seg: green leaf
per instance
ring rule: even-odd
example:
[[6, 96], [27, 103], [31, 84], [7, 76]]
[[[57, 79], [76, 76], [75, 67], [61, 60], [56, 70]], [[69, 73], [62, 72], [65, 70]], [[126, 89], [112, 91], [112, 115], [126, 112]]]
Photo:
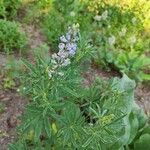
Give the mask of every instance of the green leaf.
[[9, 150], [28, 150], [26, 144], [23, 143], [25, 142], [18, 142], [14, 144], [10, 144], [9, 146]]
[[83, 144], [82, 148], [83, 146], [84, 148], [88, 146], [94, 138], [94, 136], [92, 136]]
[[139, 124], [139, 130], [143, 128], [146, 124], [148, 120], [148, 117], [147, 116], [141, 108], [139, 108], [137, 115], [138, 120]]
[[133, 112], [131, 112], [129, 116], [129, 126], [130, 130], [129, 128], [130, 132], [130, 136], [128, 142], [129, 145], [135, 137], [138, 131], [139, 125], [138, 118], [137, 120], [137, 115]]
[[143, 60], [143, 64], [146, 65], [150, 65], [150, 58], [148, 57], [144, 57]]
[[140, 78], [143, 80], [150, 80], [150, 75], [149, 74], [141, 73]]
[[150, 134], [150, 125], [149, 125], [143, 129], [142, 134]]
[[135, 104], [134, 99], [134, 94], [135, 82], [133, 80], [129, 79], [127, 75], [124, 74], [122, 78], [121, 79], [115, 78], [113, 82], [113, 88], [119, 90], [119, 91], [124, 93], [123, 96], [122, 100], [118, 106], [120, 110], [121, 111], [125, 114], [128, 114], [124, 117], [123, 122], [124, 120], [124, 131], [122, 131], [122, 136], [120, 136], [120, 139], [115, 143], [114, 144], [111, 148], [114, 149], [118, 149], [123, 146], [126, 145], [132, 141], [136, 135], [139, 126], [138, 125], [138, 121], [135, 114], [132, 111], [133, 108]]
[[37, 124], [36, 124], [34, 132], [35, 132], [35, 136], [34, 139], [36, 142], [40, 139], [41, 131], [42, 133], [43, 124], [43, 120], [38, 120]]
[[140, 138], [140, 139], [135, 142], [134, 147], [135, 150], [150, 150], [150, 134], [143, 134]]
[[79, 98], [78, 92], [77, 94], [74, 90], [73, 90], [69, 88], [65, 87], [64, 90], [73, 96], [77, 98]]
[[112, 85], [114, 90], [116, 89], [122, 93], [123, 91], [124, 95], [123, 98], [121, 102], [118, 107], [119, 107], [120, 111], [124, 113], [124, 114], [128, 113], [126, 114], [130, 114], [130, 113], [132, 109], [132, 107], [134, 103], [134, 94], [135, 84], [136, 86], [135, 81], [131, 80], [126, 74], [123, 74], [123, 77], [121, 79], [115, 78], [114, 79]]
[[44, 126], [46, 133], [47, 134], [50, 139], [51, 137], [51, 126], [49, 120], [49, 118], [44, 118]]
[[65, 106], [64, 111], [63, 109], [63, 113], [60, 117], [59, 120], [58, 120], [60, 124], [60, 128], [58, 132], [58, 137], [59, 135], [62, 139], [64, 145], [68, 144], [69, 143], [75, 146], [76, 147], [78, 145], [77, 142], [78, 141], [80, 140], [83, 131], [82, 127], [84, 122], [83, 116], [82, 118], [80, 110], [78, 106], [72, 103], [67, 103]]

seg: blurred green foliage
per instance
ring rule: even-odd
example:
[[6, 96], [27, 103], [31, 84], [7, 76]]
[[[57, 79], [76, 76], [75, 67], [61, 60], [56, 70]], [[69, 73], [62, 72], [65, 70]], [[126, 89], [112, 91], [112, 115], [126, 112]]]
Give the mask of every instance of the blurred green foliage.
[[5, 19], [3, 18], [7, 19], [5, 18], [10, 19], [14, 19], [12, 18], [16, 17], [17, 13], [17, 10], [20, 8], [22, 0], [0, 0], [0, 19]]
[[24, 32], [19, 28], [19, 24], [15, 23], [17, 22], [12, 22], [0, 19], [0, 51], [3, 51], [7, 53], [12, 53], [14, 51], [19, 51], [23, 50], [24, 47], [27, 43], [27, 38]]
[[[97, 0], [91, 1], [92, 0], [86, 1], [82, 0], [78, 1], [65, 0], [60, 2], [56, 0], [53, 3], [53, 9], [44, 17], [44, 21], [42, 21], [42, 26], [45, 34], [52, 49], [55, 51], [58, 42], [58, 38], [57, 38], [60, 33], [63, 33], [67, 26], [73, 23], [79, 23], [80, 25], [81, 35], [89, 39], [93, 45], [95, 50], [94, 62], [104, 67], [115, 66], [111, 69], [115, 69], [121, 72], [128, 74], [132, 79], [138, 80], [136, 81], [150, 80], [150, 76], [146, 73], [150, 68], [150, 60], [148, 56], [150, 44], [150, 34], [148, 30], [149, 26], [147, 22], [150, 13], [148, 7], [149, 2], [145, 1], [141, 3], [137, 3], [136, 1], [122, 1], [124, 2], [114, 1]], [[141, 11], [141, 7], [143, 8]]]

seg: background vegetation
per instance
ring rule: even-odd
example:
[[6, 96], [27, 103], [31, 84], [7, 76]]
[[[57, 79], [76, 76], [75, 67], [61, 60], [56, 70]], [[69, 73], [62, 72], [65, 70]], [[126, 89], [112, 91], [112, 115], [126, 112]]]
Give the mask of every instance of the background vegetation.
[[[137, 150], [150, 149], [150, 133], [149, 118], [142, 109], [138, 106], [134, 96], [134, 90], [138, 84], [142, 84], [146, 81], [149, 85], [150, 75], [150, 13], [150, 2], [146, 0], [69, 0], [28, 0], [7, 1], [0, 0], [0, 51], [4, 52], [8, 56], [13, 53], [14, 57], [20, 51], [26, 52], [21, 57], [21, 61], [11, 61], [7, 64], [2, 72], [4, 74], [3, 85], [4, 90], [18, 86], [17, 91], [28, 98], [28, 103], [19, 125], [16, 140], [14, 143], [9, 144], [9, 150], [46, 150], [50, 149], [55, 150], [71, 150], [75, 149], [80, 150]], [[24, 27], [34, 25], [45, 38], [44, 40], [45, 44], [34, 49], [30, 46], [31, 39], [25, 34], [26, 30]], [[87, 85], [86, 80], [84, 76], [91, 68], [102, 69], [106, 71], [115, 71], [119, 76], [108, 80], [104, 80], [94, 74]], [[4, 111], [4, 105], [0, 102], [0, 113]]]

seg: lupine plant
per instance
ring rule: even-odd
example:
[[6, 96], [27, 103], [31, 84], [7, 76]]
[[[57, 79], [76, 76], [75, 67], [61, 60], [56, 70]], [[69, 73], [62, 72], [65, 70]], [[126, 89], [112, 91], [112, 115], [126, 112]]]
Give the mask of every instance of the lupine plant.
[[[134, 147], [132, 143], [136, 136], [139, 130], [145, 126], [147, 119], [143, 112], [137, 106], [134, 101], [134, 94], [135, 82], [130, 79], [125, 75], [123, 75], [122, 79], [116, 78], [109, 82], [105, 82], [99, 79], [99, 78], [89, 85], [85, 86], [84, 81], [80, 73], [82, 67], [81, 62], [83, 62], [84, 55], [88, 53], [91, 48], [87, 43], [83, 45], [79, 32], [79, 25], [74, 25], [68, 28], [68, 32], [64, 35], [60, 37], [60, 44], [58, 45], [59, 51], [50, 57], [46, 53], [43, 55], [36, 54], [35, 63], [32, 64], [24, 60], [25, 67], [26, 67], [25, 71], [21, 76], [23, 87], [21, 91], [30, 97], [30, 101], [26, 108], [26, 111], [22, 118], [22, 124], [18, 129], [18, 142], [10, 145], [10, 150], [50, 150], [48, 149], [57, 150], [74, 150], [72, 149], [81, 150], [107, 150], [112, 149], [119, 150], [123, 150], [127, 148]], [[139, 137], [141, 133], [137, 136]]]

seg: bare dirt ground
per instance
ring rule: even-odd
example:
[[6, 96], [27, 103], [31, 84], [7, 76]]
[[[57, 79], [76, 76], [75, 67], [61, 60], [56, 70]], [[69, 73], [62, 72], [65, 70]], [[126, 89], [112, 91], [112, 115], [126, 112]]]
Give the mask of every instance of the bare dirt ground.
[[145, 112], [149, 117], [150, 119], [150, 85], [142, 84], [140, 85], [138, 85], [135, 91], [135, 99], [136, 99], [138, 104], [145, 110]]
[[0, 150], [7, 150], [8, 148], [8, 144], [12, 142], [14, 139], [16, 135], [16, 127], [18, 126], [20, 122], [18, 118], [22, 113], [24, 109], [24, 106], [26, 102], [25, 98], [21, 97], [17, 91], [17, 87], [13, 87], [13, 89], [4, 89], [3, 85], [4, 75], [2, 72], [3, 68], [7, 62], [7, 58], [5, 55], [1, 54], [0, 55]]
[[4, 109], [3, 112], [0, 113], [0, 150], [6, 150], [9, 142], [10, 144], [14, 139], [16, 135], [16, 127], [19, 125], [20, 121], [18, 117], [21, 116], [22, 113], [24, 109], [24, 106], [26, 102], [25, 98], [21, 97], [16, 91], [17, 90], [11, 90], [3, 91], [5, 90], [0, 90], [0, 103], [4, 105]]
[[33, 49], [37, 48], [43, 44], [46, 40], [46, 39], [43, 35], [39, 28], [37, 26], [33, 25], [28, 25], [28, 26], [25, 24], [22, 25], [22, 29], [27, 35], [29, 44], [27, 45], [29, 45], [29, 49]]
[[[13, 87], [13, 89], [9, 89], [5, 90], [3, 86], [3, 81], [4, 77], [1, 73], [0, 76], [0, 106], [3, 105], [2, 107], [3, 107], [1, 112], [1, 106], [0, 109], [0, 150], [7, 150], [8, 148], [9, 143], [13, 142], [16, 136], [16, 127], [19, 125], [20, 121], [19, 117], [20, 117], [24, 110], [25, 105], [27, 102], [27, 100], [17, 92], [17, 87]], [[28, 37], [29, 42], [28, 49], [27, 57], [31, 60], [33, 59], [32, 57], [32, 53], [31, 51], [36, 48], [37, 48], [44, 43], [45, 38], [42, 35], [39, 29], [33, 25], [23, 25], [22, 28], [26, 33]], [[5, 54], [1, 53], [0, 54], [0, 74], [7, 62], [7, 57]], [[15, 54], [13, 55], [17, 58], [15, 59], [19, 59], [21, 56], [17, 54]]]

